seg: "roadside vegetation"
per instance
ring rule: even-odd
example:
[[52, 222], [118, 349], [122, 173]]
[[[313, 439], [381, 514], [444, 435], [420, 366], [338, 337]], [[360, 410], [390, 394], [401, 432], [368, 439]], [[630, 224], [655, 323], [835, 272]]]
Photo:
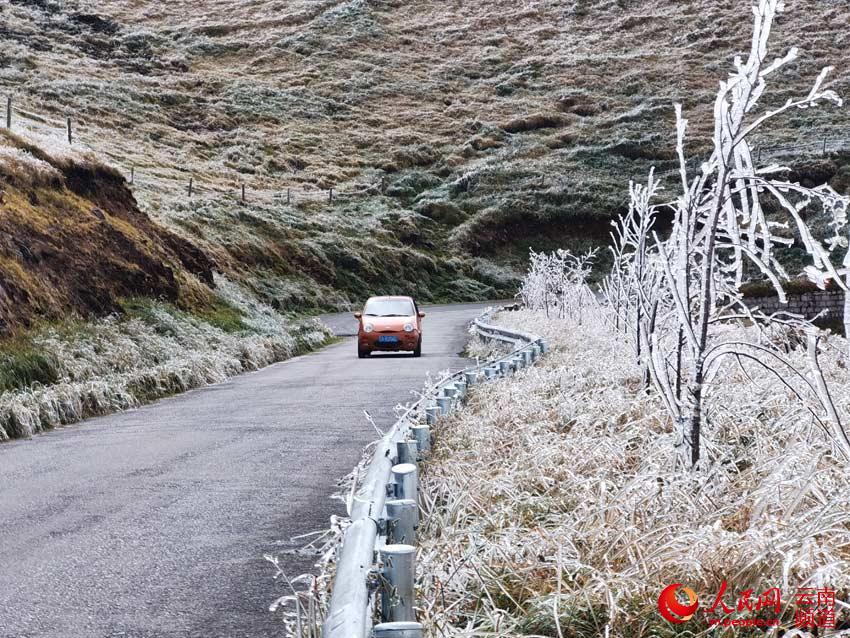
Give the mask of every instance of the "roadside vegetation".
[[143, 299], [125, 300], [123, 314], [95, 320], [40, 326], [0, 343], [0, 440], [27, 436], [89, 417], [131, 408], [155, 399], [217, 382], [317, 348], [330, 340], [330, 332], [317, 320], [288, 320], [270, 308], [259, 304], [236, 285], [221, 279], [217, 282], [222, 298], [218, 307], [201, 318], [167, 303]]
[[[710, 605], [724, 579], [730, 582], [725, 604], [735, 606], [738, 592], [781, 587], [783, 601], [791, 602], [798, 587], [831, 587], [844, 592], [850, 585], [850, 482], [844, 463], [809, 411], [777, 377], [759, 367], [728, 362], [709, 389], [712, 397], [705, 443], [709, 460], [703, 473], [675, 471], [676, 432], [657, 393], [646, 391], [641, 370], [621, 335], [611, 326], [609, 310], [589, 305], [582, 320], [526, 310], [497, 315], [498, 324], [544, 335], [553, 349], [539, 364], [509, 379], [474, 387], [467, 407], [437, 425], [435, 453], [423, 467], [422, 486], [428, 497], [420, 535], [420, 616], [432, 636], [654, 636], [695, 635], [708, 627], [700, 616], [678, 629], [661, 618], [656, 607], [661, 588], [677, 581], [695, 589], [704, 605]], [[829, 336], [822, 362], [842, 414], [850, 413], [850, 385], [846, 378], [844, 338]], [[793, 629], [793, 607], [783, 614], [783, 627]], [[793, 363], [805, 365], [805, 351], [790, 353]]]
[[245, 285], [221, 276], [213, 258], [189, 241], [159, 225], [139, 209], [125, 179], [90, 152], [81, 151], [33, 133], [19, 135], [0, 130], [0, 440], [26, 436], [95, 415], [132, 407], [147, 401], [222, 380], [237, 373], [258, 368], [321, 345], [331, 336], [318, 322], [299, 320], [287, 302], [272, 309]]

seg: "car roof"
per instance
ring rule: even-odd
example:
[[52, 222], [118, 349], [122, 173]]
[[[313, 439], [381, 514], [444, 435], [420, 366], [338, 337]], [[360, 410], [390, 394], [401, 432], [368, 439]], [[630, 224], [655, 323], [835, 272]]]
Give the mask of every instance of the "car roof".
[[366, 301], [377, 300], [408, 300], [413, 301], [412, 297], [408, 296], [373, 296]]

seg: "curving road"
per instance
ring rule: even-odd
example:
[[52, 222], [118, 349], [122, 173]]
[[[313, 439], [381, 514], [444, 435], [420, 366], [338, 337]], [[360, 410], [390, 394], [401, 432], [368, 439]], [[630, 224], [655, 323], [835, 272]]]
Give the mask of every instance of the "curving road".
[[[465, 325], [484, 304], [426, 307], [423, 358], [382, 354], [358, 361], [352, 337], [312, 354], [126, 413], [100, 418], [23, 441], [0, 445], [0, 635], [4, 638], [163, 638], [167, 637], [256, 638], [281, 635], [279, 621], [267, 611], [269, 602], [286, 592], [263, 555], [280, 551], [292, 536], [326, 528], [331, 514], [345, 514], [340, 503], [330, 498], [338, 481], [358, 462], [363, 447], [378, 436], [362, 413], [366, 408], [383, 431], [393, 422], [393, 406], [412, 399], [411, 391], [422, 387], [426, 373], [464, 366]], [[339, 334], [351, 334], [357, 323], [347, 314], [326, 317]], [[289, 576], [309, 571], [313, 558], [285, 557]]]

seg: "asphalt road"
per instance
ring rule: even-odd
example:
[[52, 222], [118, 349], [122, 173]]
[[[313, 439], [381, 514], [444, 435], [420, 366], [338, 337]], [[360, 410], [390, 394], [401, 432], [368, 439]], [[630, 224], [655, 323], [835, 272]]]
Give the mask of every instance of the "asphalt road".
[[[367, 408], [382, 431], [392, 425], [394, 405], [413, 399], [412, 391], [422, 387], [426, 373], [464, 366], [465, 325], [483, 306], [479, 304], [425, 308], [423, 358], [384, 354], [358, 361], [353, 338], [314, 353], [126, 413], [100, 418], [25, 440], [0, 445], [0, 635], [4, 638], [162, 638], [166, 637], [255, 638], [281, 635], [280, 621], [267, 611], [270, 602], [285, 592], [263, 554], [279, 552], [293, 536], [326, 528], [331, 514], [345, 514], [340, 502], [331, 499], [339, 481], [359, 461], [363, 447], [378, 436], [362, 413]], [[314, 558], [285, 556], [289, 576], [309, 571]], [[356, 321], [347, 315], [327, 317], [339, 333], [351, 333]]]

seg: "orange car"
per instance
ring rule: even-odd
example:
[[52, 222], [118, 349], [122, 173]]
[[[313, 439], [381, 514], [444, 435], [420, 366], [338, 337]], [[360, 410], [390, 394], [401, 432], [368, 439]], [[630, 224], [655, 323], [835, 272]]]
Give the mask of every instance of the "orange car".
[[412, 351], [414, 357], [420, 357], [422, 344], [421, 321], [426, 313], [420, 311], [412, 298], [405, 296], [384, 296], [369, 298], [362, 311], [353, 314], [360, 321], [357, 340], [359, 358], [365, 358], [375, 351]]

